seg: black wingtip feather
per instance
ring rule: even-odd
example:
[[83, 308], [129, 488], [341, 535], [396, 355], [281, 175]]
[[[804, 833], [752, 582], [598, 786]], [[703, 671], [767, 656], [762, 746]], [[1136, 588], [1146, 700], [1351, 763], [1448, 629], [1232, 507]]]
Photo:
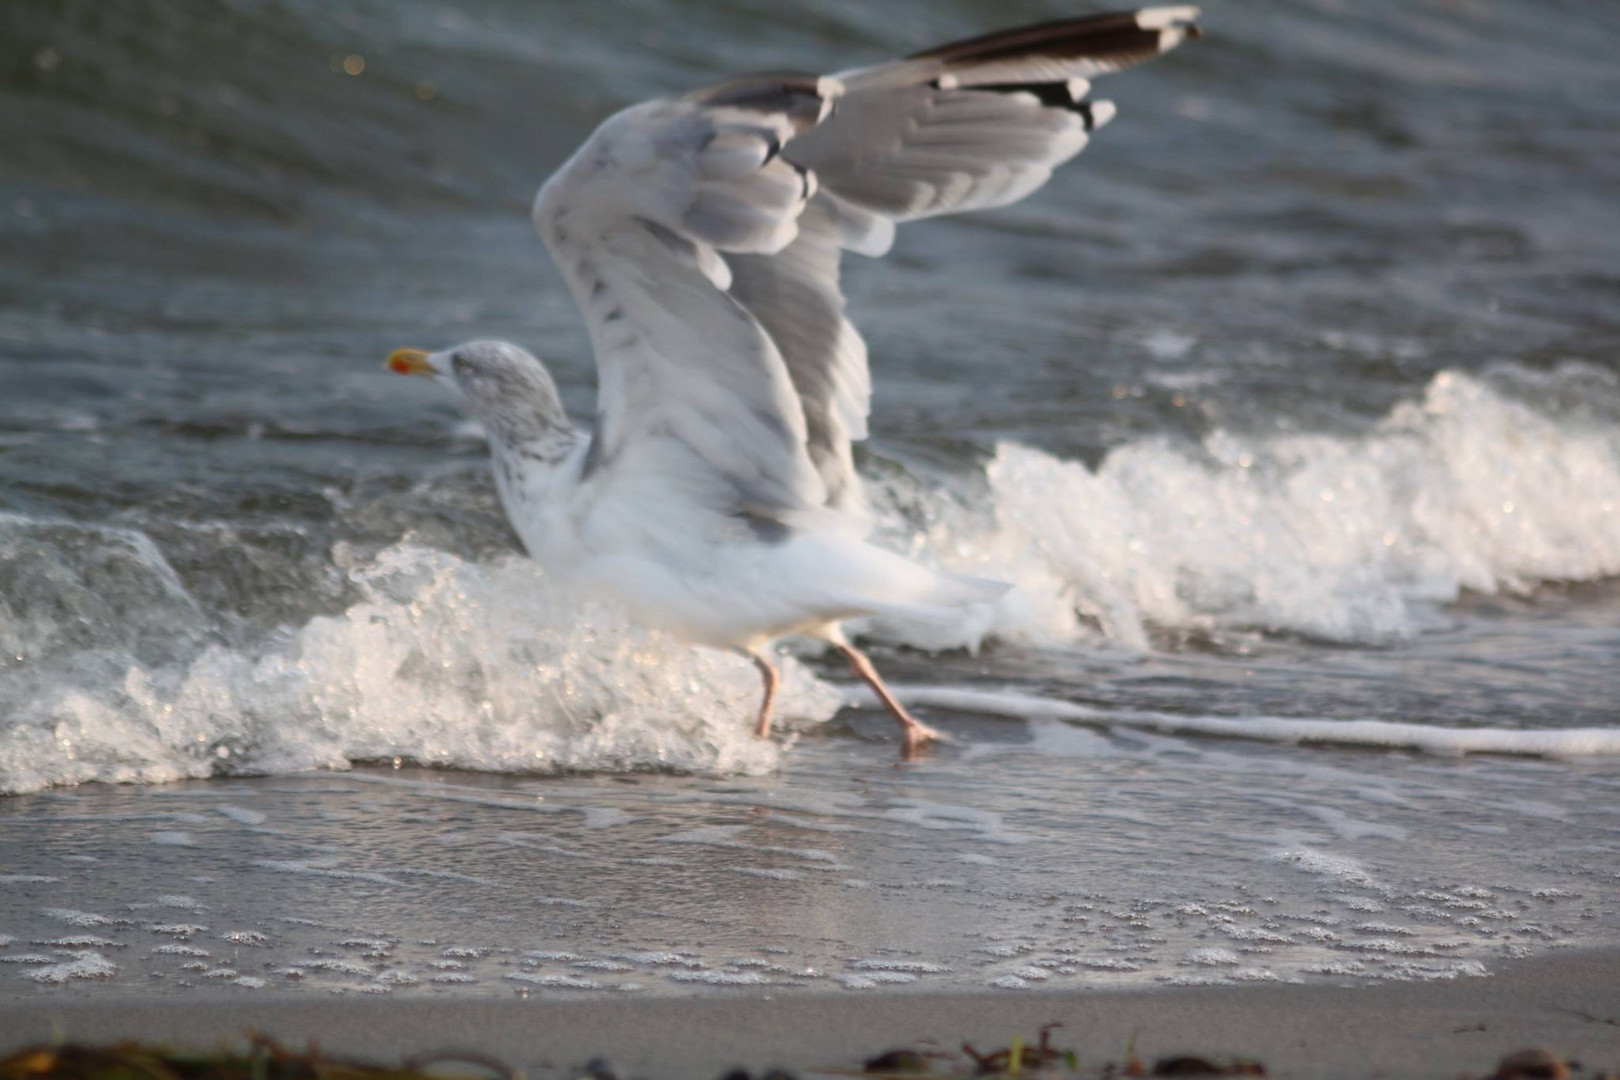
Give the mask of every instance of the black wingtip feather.
[[[1057, 20], [991, 33], [933, 48], [911, 55], [912, 60], [935, 59], [950, 67], [1028, 56], [1046, 56], [1064, 59], [1092, 58], [1125, 67], [1160, 54], [1161, 27], [1145, 28], [1140, 25], [1136, 10]], [[1197, 23], [1177, 23], [1177, 27], [1190, 37], [1198, 37]]]
[[1082, 119], [1085, 130], [1089, 133], [1095, 129], [1096, 123], [1091, 102], [1084, 98], [1075, 100], [1067, 83], [1055, 82], [1035, 82], [1031, 83], [1001, 83], [974, 85], [971, 90], [1001, 93], [1026, 93], [1035, 97], [1043, 106], [1062, 109], [1078, 114]]

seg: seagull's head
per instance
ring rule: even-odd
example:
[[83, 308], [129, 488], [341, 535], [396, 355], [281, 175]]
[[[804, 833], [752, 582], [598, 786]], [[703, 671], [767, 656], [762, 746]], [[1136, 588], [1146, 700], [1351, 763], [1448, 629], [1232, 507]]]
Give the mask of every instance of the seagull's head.
[[541, 361], [517, 345], [499, 341], [473, 341], [434, 353], [414, 348], [397, 349], [389, 356], [386, 366], [397, 374], [429, 377], [458, 394], [467, 412], [482, 424], [490, 436], [513, 446], [545, 438], [561, 430], [572, 431], [553, 379]]

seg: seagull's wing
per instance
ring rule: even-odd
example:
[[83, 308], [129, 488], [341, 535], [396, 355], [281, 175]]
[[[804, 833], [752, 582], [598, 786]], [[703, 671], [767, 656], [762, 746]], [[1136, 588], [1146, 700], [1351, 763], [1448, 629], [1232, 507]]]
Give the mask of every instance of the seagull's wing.
[[1133, 64], [1174, 46], [1188, 31], [1196, 9], [1179, 6], [1057, 22], [975, 39], [833, 78], [794, 75], [750, 77], [626, 110], [607, 120], [540, 191], [534, 219], [587, 320], [599, 369], [599, 410], [588, 468], [629, 470], [721, 513], [782, 521], [829, 504], [839, 510], [859, 502], [849, 442], [864, 436], [870, 391], [865, 345], [844, 314], [837, 269], [843, 248], [877, 256], [888, 249], [897, 221], [1010, 203], [1035, 189], [1113, 113], [1107, 103], [1088, 103], [1086, 78]]
[[850, 441], [865, 438], [871, 388], [865, 342], [845, 315], [838, 271], [842, 249], [879, 257], [890, 249], [896, 224], [931, 216], [1003, 206], [1025, 197], [1048, 180], [1053, 169], [1084, 149], [1091, 132], [1115, 115], [1110, 101], [1089, 101], [1089, 78], [1119, 70], [1169, 50], [1196, 31], [1197, 7], [1180, 6], [1056, 21], [947, 45], [895, 62], [836, 75], [844, 90], [832, 116], [785, 147], [784, 156], [815, 173], [819, 191], [799, 218], [798, 237], [778, 254], [728, 257], [734, 278], [731, 291], [763, 323], [783, 355], [805, 408], [810, 453], [834, 506], [858, 506], [859, 489], [850, 454]]
[[782, 145], [826, 119], [837, 85], [810, 75], [738, 79], [676, 99], [643, 103], [611, 116], [542, 188], [534, 206], [534, 221], [585, 316], [599, 369], [598, 414], [587, 469], [661, 473], [689, 499], [731, 514], [775, 518], [823, 505], [826, 489], [808, 454], [805, 412], [781, 354], [756, 317], [730, 293], [731, 275], [722, 253], [778, 253], [795, 238], [798, 218], [815, 192], [814, 174], [780, 156]]

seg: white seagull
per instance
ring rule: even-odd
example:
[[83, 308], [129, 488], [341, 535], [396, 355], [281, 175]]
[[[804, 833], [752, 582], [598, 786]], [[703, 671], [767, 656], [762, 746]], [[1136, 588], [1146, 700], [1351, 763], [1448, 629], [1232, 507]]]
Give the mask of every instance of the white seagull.
[[546, 367], [517, 345], [482, 340], [437, 352], [399, 349], [387, 361], [396, 373], [430, 376], [455, 391], [488, 434], [499, 499], [529, 554], [551, 572], [616, 596], [640, 616], [696, 644], [731, 649], [752, 658], [765, 682], [754, 730], [767, 736], [780, 676], [768, 653], [775, 639], [799, 633], [837, 646], [901, 724], [906, 757], [940, 735], [911, 716], [841, 630], [843, 620], [872, 614], [947, 620], [966, 605], [994, 602], [1008, 586], [932, 570], [872, 545], [850, 444], [867, 436], [870, 386], [866, 345], [845, 314], [838, 267], [844, 250], [875, 258], [889, 251], [898, 222], [1007, 205], [1035, 191], [1115, 113], [1111, 102], [1089, 100], [1090, 79], [1151, 58], [1196, 35], [1196, 7], [1173, 6], [1063, 20], [996, 33], [838, 75], [757, 74], [628, 108], [607, 119], [538, 192], [532, 218], [587, 321], [599, 375], [597, 422], [588, 434], [569, 421]]

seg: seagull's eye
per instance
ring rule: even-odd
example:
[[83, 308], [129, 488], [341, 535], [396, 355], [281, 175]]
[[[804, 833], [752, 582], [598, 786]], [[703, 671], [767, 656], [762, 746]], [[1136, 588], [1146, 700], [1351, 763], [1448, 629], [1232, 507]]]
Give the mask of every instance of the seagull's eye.
[[471, 373], [473, 369], [473, 364], [464, 356], [458, 354], [452, 357], [452, 365], [455, 372], [460, 375], [467, 375]]

